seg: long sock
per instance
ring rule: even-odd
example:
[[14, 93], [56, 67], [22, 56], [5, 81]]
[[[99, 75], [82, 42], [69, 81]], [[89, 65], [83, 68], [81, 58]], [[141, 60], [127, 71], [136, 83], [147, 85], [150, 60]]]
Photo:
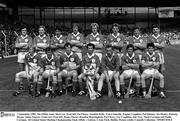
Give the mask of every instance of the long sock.
[[62, 82], [58, 82], [58, 91], [62, 91]]
[[73, 89], [71, 90], [75, 91], [77, 82], [73, 82]]

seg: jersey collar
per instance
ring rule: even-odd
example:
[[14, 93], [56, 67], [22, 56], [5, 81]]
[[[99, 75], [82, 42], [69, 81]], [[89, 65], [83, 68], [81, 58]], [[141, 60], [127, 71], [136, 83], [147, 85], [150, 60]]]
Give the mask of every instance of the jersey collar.
[[65, 51], [65, 55], [69, 58], [72, 54], [73, 56], [73, 54], [72, 50], [71, 53], [68, 55]]
[[153, 52], [150, 56], [150, 53], [148, 51], [147, 54], [150, 58], [151, 57], [155, 55], [155, 52]]
[[49, 62], [54, 59], [53, 53], [50, 59], [47, 57], [47, 56], [46, 54], [46, 58]]
[[120, 35], [119, 31], [115, 37], [114, 33], [112, 33], [112, 35], [115, 39], [116, 38]]
[[33, 53], [32, 57], [29, 52], [30, 59], [31, 58], [32, 58], [36, 56], [37, 55], [36, 51], [35, 53]]
[[111, 61], [114, 55], [114, 53], [110, 56], [112, 57], [108, 57], [107, 53], [106, 56], [107, 57], [109, 61]]
[[159, 33], [156, 37], [154, 34], [152, 35], [156, 40], [159, 36], [160, 38], [160, 34]]
[[61, 40], [59, 39], [63, 36], [61, 34], [58, 38], [56, 34], [55, 38], [58, 40]]
[[29, 36], [27, 35], [27, 33], [25, 36], [21, 35], [21, 38], [24, 39]]
[[91, 34], [94, 38], [98, 36], [99, 35], [98, 31], [95, 36], [92, 32]]
[[39, 35], [37, 36], [41, 39], [42, 39], [46, 37], [45, 33], [42, 37]]
[[133, 36], [135, 39], [139, 39], [141, 36], [140, 34], [137, 38], [134, 34]]
[[79, 32], [76, 34], [72, 33], [73, 36], [76, 37], [80, 34]]
[[131, 57], [130, 57], [128, 53], [125, 55], [130, 59], [131, 59], [135, 56], [134, 52]]
[[92, 55], [89, 55], [89, 53], [87, 53], [88, 58], [91, 58], [96, 54], [92, 53]]

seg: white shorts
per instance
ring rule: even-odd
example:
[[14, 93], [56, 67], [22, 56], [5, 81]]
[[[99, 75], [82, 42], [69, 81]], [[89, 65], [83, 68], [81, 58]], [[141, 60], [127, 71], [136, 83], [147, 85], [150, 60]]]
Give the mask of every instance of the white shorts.
[[54, 76], [54, 73], [57, 71], [55, 70], [45, 70], [43, 73], [43, 77], [46, 78], [50, 77], [48, 76], [50, 75]]
[[100, 63], [102, 59], [102, 53], [95, 52], [95, 54], [99, 57]]
[[137, 70], [129, 69], [130, 70], [126, 70], [122, 73], [125, 74], [128, 76], [129, 79], [132, 75], [133, 76], [139, 74]]
[[25, 55], [29, 52], [19, 52], [18, 55], [18, 61], [16, 62], [20, 63], [24, 63], [25, 57]]
[[149, 75], [153, 75], [158, 73], [160, 72], [156, 69], [146, 69], [142, 72], [145, 74]]

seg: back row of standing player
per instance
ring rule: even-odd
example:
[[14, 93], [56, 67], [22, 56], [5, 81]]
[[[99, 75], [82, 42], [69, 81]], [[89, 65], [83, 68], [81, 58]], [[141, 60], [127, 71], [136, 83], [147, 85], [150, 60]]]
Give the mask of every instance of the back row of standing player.
[[[92, 29], [92, 33], [90, 34], [85, 38], [78, 30], [78, 27], [75, 23], [73, 27], [73, 32], [71, 33], [66, 37], [61, 34], [61, 32], [60, 28], [56, 28], [55, 30], [55, 34], [56, 35], [51, 38], [45, 34], [45, 27], [40, 25], [39, 30], [39, 35], [37, 36], [32, 40], [32, 38], [27, 35], [27, 28], [24, 27], [21, 29], [22, 33], [17, 39], [15, 45], [18, 50], [18, 60], [19, 66], [22, 72], [24, 69], [24, 65], [25, 55], [27, 55], [28, 49], [28, 48], [32, 46], [35, 47], [36, 52], [41, 55], [41, 58], [46, 58], [47, 54], [45, 51], [49, 46], [56, 57], [63, 55], [61, 56], [69, 58], [67, 59], [68, 61], [71, 57], [72, 53], [73, 52], [77, 54], [79, 58], [79, 60], [86, 60], [86, 58], [92, 59], [93, 58], [93, 54], [89, 52], [86, 53], [85, 48], [84, 50], [84, 45], [88, 45], [86, 44], [91, 43], [93, 44], [92, 48], [94, 52], [99, 58], [99, 63], [104, 62], [103, 59], [102, 55], [105, 55], [106, 51], [103, 51], [105, 46], [103, 45], [111, 45], [112, 49], [113, 49], [113, 53], [118, 55], [118, 58], [121, 58], [124, 52], [127, 45], [130, 44], [134, 45], [135, 53], [139, 56], [140, 61], [142, 57], [142, 56], [145, 51], [147, 43], [154, 43], [155, 47], [156, 52], [157, 51], [160, 58], [160, 63], [161, 65], [160, 72], [163, 72], [164, 68], [164, 62], [163, 49], [165, 45], [165, 40], [164, 36], [161, 36], [160, 33], [158, 26], [154, 26], [153, 28], [153, 32], [148, 38], [143, 37], [140, 33], [139, 28], [135, 28], [134, 31], [134, 35], [130, 37], [126, 38], [123, 34], [119, 33], [119, 25], [117, 24], [113, 24], [112, 27], [112, 33], [105, 39], [104, 40], [104, 36], [98, 33], [99, 27], [97, 23], [92, 23], [91, 25]], [[72, 52], [65, 51], [64, 46], [67, 42], [71, 44], [69, 46], [67, 43], [66, 50], [67, 50], [72, 47]], [[119, 95], [119, 86], [117, 86], [116, 91], [117, 89], [117, 94], [115, 95]], [[121, 60], [123, 59], [118, 59], [119, 63], [120, 66], [121, 64]], [[91, 44], [87, 48], [91, 49]], [[79, 79], [81, 84], [81, 79], [81, 74]], [[81, 89], [80, 94], [84, 93]], [[112, 60], [112, 58], [109, 59]], [[117, 80], [116, 83], [118, 83]]]

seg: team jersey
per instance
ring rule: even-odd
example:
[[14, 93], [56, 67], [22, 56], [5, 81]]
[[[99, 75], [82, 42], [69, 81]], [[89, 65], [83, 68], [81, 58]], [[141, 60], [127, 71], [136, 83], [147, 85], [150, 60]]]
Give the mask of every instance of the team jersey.
[[[159, 53], [153, 52], [153, 54], [151, 55], [147, 52], [145, 53], [144, 53], [142, 57], [141, 62], [160, 62], [160, 58], [158, 54]], [[149, 67], [145, 67], [144, 69], [151, 68]], [[157, 67], [156, 69], [158, 69]]]
[[100, 62], [99, 57], [95, 54], [94, 53], [91, 55], [90, 55], [87, 53], [86, 53], [83, 58], [82, 63], [83, 66], [88, 65], [86, 64], [91, 63], [94, 69], [97, 69], [97, 67], [100, 67]]
[[129, 43], [134, 45], [135, 49], [135, 51], [136, 53], [140, 53], [144, 51], [146, 48], [146, 38], [140, 35], [137, 37], [134, 35], [130, 37], [129, 38]]
[[125, 38], [123, 34], [117, 33], [117, 35], [113, 35], [115, 34], [113, 33], [109, 35], [108, 35], [106, 44], [107, 42], [107, 44], [111, 44], [113, 47], [115, 51], [115, 52], [119, 52], [120, 50], [120, 53], [122, 48], [123, 48]]
[[139, 64], [140, 63], [139, 56], [137, 54], [133, 53], [131, 57], [130, 57], [128, 53], [127, 53], [123, 55], [121, 59], [122, 59], [122, 65], [131, 64]]
[[48, 36], [44, 35], [42, 37], [39, 35], [35, 37], [34, 40], [34, 44], [37, 48], [36, 47], [37, 51], [43, 51], [45, 50], [40, 47], [37, 46], [48, 46], [50, 43], [50, 38]]
[[80, 60], [78, 56], [78, 55], [73, 52], [72, 52], [69, 54], [67, 54], [66, 52], [62, 55], [63, 61], [62, 63], [67, 63], [70, 69], [71, 68], [72, 69], [73, 68], [79, 65], [80, 65]]
[[157, 44], [161, 44], [159, 45], [165, 46], [166, 38], [162, 35], [158, 34], [160, 35], [156, 36], [153, 34], [149, 36], [148, 43], [154, 43], [156, 48], [154, 49], [161, 51], [162, 51], [163, 48], [160, 48], [155, 45]]
[[97, 46], [103, 44], [104, 39], [103, 41], [104, 38], [103, 35], [102, 35], [98, 33], [95, 35], [92, 33], [90, 34], [86, 37], [86, 39], [87, 43], [91, 43], [95, 45], [95, 51], [93, 52], [102, 52], [102, 47], [99, 47]]
[[52, 54], [51, 58], [48, 58], [47, 55], [42, 58], [42, 67], [46, 70], [50, 70], [48, 69], [52, 70], [56, 70], [59, 66], [58, 63], [59, 65], [58, 60], [58, 58], [57, 58]]
[[109, 70], [114, 71], [118, 71], [120, 66], [120, 61], [118, 55], [113, 53], [111, 57], [110, 58], [106, 55], [102, 57], [102, 66], [103, 70]]
[[[20, 36], [17, 38], [15, 43], [21, 44], [24, 45], [28, 45], [28, 47], [32, 46], [32, 38], [29, 36], [28, 35], [24, 36], [20, 35], [22, 36]], [[23, 48], [18, 48], [18, 52], [27, 52], [28, 50], [28, 48], [21, 47]]]
[[28, 52], [25, 56], [25, 64], [29, 66], [30, 70], [35, 70], [40, 67], [41, 67], [41, 58], [39, 54], [35, 53], [32, 55], [29, 53]]
[[[56, 50], [62, 50], [64, 47], [65, 42], [66, 44], [66, 40], [64, 36], [62, 35], [61, 34], [58, 38], [58, 36], [54, 36], [51, 38], [51, 42], [50, 43], [51, 49]], [[61, 45], [62, 46], [57, 46], [57, 44]]]
[[[68, 42], [72, 43], [73, 47], [72, 46], [72, 51], [77, 52], [81, 52], [82, 46], [84, 42], [84, 36], [82, 34], [78, 32], [77, 34], [72, 33], [68, 34], [67, 38]], [[81, 45], [78, 43], [83, 43]]]

